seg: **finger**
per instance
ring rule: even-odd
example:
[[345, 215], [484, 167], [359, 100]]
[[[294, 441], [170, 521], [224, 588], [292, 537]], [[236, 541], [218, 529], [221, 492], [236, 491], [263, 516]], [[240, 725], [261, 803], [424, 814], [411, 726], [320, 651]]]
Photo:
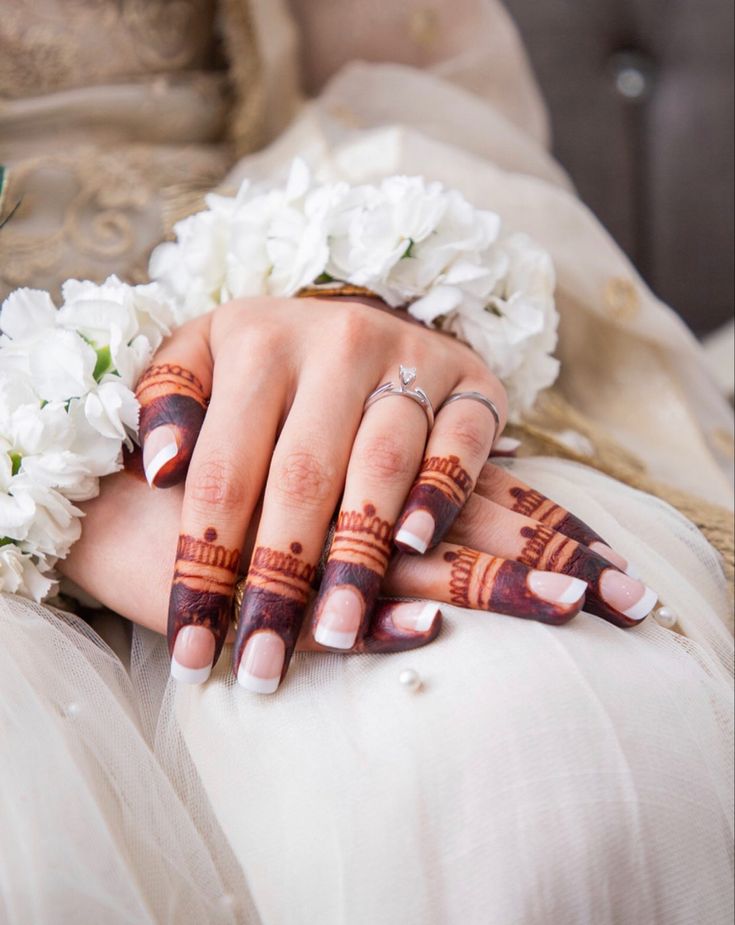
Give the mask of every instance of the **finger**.
[[312, 628], [316, 642], [334, 649], [350, 649], [365, 630], [390, 556], [394, 523], [417, 472], [427, 437], [427, 420], [420, 406], [404, 396], [391, 396], [378, 402], [366, 412], [357, 434], [348, 468], [344, 495], [312, 620]]
[[453, 541], [521, 562], [528, 567], [566, 574], [584, 580], [589, 587], [585, 609], [623, 628], [636, 625], [648, 615], [656, 602], [656, 594], [639, 581], [621, 572], [608, 561], [584, 545], [542, 523], [510, 510], [477, 495], [473, 495], [466, 505], [464, 518], [456, 523], [451, 535]]
[[364, 391], [358, 382], [335, 392], [321, 371], [317, 376], [303, 379], [273, 455], [253, 557], [248, 573], [233, 656], [233, 669], [240, 685], [255, 693], [274, 693], [285, 676], [303, 620], [307, 602], [315, 584], [317, 572], [330, 522], [342, 492], [350, 451], [360, 419]]
[[[452, 401], [438, 413], [419, 475], [412, 488], [398, 520], [394, 542], [401, 551], [422, 554], [442, 540], [472, 491], [476, 480], [488, 457], [498, 426], [494, 415], [487, 406], [471, 398]], [[469, 394], [486, 394], [494, 384], [489, 380], [482, 382], [463, 380], [454, 392]]]
[[483, 469], [478, 480], [476, 488], [476, 493], [503, 507], [521, 514], [552, 528], [587, 547], [610, 562], [622, 571], [634, 578], [639, 576], [624, 557], [610, 547], [602, 537], [580, 519], [539, 492], [519, 480], [511, 473], [488, 462]]
[[383, 585], [385, 593], [421, 596], [467, 608], [495, 612], [557, 625], [566, 623], [580, 611], [586, 590], [584, 582], [576, 578], [532, 569], [521, 563], [494, 556], [466, 546], [444, 543], [423, 557], [397, 555], [392, 561]]
[[[243, 375], [240, 357], [230, 358], [220, 355], [217, 359], [213, 396], [187, 474], [181, 518], [181, 529], [169, 604], [168, 635], [172, 675], [180, 680], [196, 683], [206, 680], [221, 651], [227, 633], [231, 600], [239, 567], [244, 536], [264, 482], [285, 398], [288, 376], [265, 380], [267, 373], [249, 369], [247, 379]], [[233, 388], [236, 393], [242, 424], [233, 425], [232, 410]]]
[[[440, 631], [442, 620], [441, 610], [435, 602], [423, 600], [408, 601], [398, 600], [378, 600], [369, 625], [364, 634], [356, 639], [354, 646], [349, 650], [351, 654], [385, 654], [407, 651], [426, 645], [435, 639]], [[309, 621], [304, 621], [302, 632], [297, 644], [297, 651], [320, 652], [327, 652], [331, 651], [315, 641], [309, 629]]]
[[204, 419], [212, 384], [212, 363], [207, 334], [209, 329], [207, 319], [187, 325], [175, 333], [156, 354], [155, 362], [142, 376], [136, 389], [136, 396], [140, 404], [139, 430], [142, 449], [143, 469], [149, 485], [162, 488], [170, 487], [183, 481]]

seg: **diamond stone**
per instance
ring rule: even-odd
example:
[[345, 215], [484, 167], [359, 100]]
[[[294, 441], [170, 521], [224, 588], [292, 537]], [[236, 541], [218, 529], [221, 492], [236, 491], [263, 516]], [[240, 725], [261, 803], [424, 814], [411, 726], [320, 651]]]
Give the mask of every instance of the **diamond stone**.
[[399, 374], [401, 385], [405, 388], [411, 387], [415, 381], [416, 377], [416, 368], [412, 367], [406, 367], [402, 365], [399, 368]]

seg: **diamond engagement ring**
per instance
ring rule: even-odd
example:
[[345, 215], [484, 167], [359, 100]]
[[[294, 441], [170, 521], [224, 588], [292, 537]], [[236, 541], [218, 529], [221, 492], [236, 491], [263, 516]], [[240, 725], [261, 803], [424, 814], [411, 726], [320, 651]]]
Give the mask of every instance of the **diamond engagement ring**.
[[416, 368], [399, 365], [399, 383], [398, 387], [391, 381], [383, 384], [374, 390], [367, 398], [364, 406], [365, 410], [383, 398], [395, 395], [408, 397], [420, 405], [426, 415], [429, 431], [433, 427], [434, 419], [434, 413], [432, 403], [423, 389], [414, 386], [416, 378]]

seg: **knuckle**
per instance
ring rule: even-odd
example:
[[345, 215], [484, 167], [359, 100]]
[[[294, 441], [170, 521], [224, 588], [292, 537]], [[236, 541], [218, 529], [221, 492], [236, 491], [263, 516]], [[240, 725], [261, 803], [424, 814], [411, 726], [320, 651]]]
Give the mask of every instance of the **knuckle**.
[[372, 338], [372, 330], [368, 314], [357, 306], [344, 303], [330, 324], [330, 334], [333, 338], [337, 354], [344, 357], [354, 357]]
[[[457, 447], [473, 459], [483, 459], [487, 457], [490, 450], [493, 430], [493, 424], [488, 413], [482, 412], [489, 419], [480, 421], [477, 417], [467, 413], [459, 415], [447, 426], [446, 435], [447, 441]], [[455, 404], [467, 404], [467, 402], [458, 402]]]
[[225, 514], [232, 514], [244, 505], [247, 495], [247, 489], [242, 473], [223, 459], [212, 456], [206, 459], [190, 472], [186, 486], [187, 495], [196, 510], [209, 512], [213, 510]]
[[334, 468], [315, 454], [307, 451], [299, 451], [288, 454], [276, 469], [273, 483], [284, 500], [300, 507], [320, 507], [333, 493], [336, 482], [336, 472]]
[[383, 434], [369, 437], [362, 446], [360, 456], [363, 468], [381, 481], [387, 480], [391, 481], [404, 478], [413, 478], [416, 468], [414, 456], [409, 447], [401, 440], [391, 435]]

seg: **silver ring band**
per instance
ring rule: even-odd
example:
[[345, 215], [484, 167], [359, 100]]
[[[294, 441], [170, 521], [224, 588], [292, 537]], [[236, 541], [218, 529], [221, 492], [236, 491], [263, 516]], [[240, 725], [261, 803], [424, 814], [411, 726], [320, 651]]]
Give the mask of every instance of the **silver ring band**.
[[417, 387], [411, 388], [414, 384], [416, 376], [416, 369], [400, 365], [399, 370], [399, 383], [398, 387], [391, 381], [384, 383], [373, 391], [367, 398], [364, 405], [364, 411], [381, 399], [394, 395], [408, 397], [420, 405], [426, 416], [429, 432], [432, 428], [434, 423], [434, 412], [432, 404], [425, 391]]
[[497, 407], [493, 401], [481, 393], [476, 391], [466, 391], [451, 394], [442, 404], [439, 409], [440, 411], [452, 402], [460, 400], [472, 400], [480, 403], [488, 409], [494, 418], [496, 427], [496, 437], [500, 429], [500, 415]]

